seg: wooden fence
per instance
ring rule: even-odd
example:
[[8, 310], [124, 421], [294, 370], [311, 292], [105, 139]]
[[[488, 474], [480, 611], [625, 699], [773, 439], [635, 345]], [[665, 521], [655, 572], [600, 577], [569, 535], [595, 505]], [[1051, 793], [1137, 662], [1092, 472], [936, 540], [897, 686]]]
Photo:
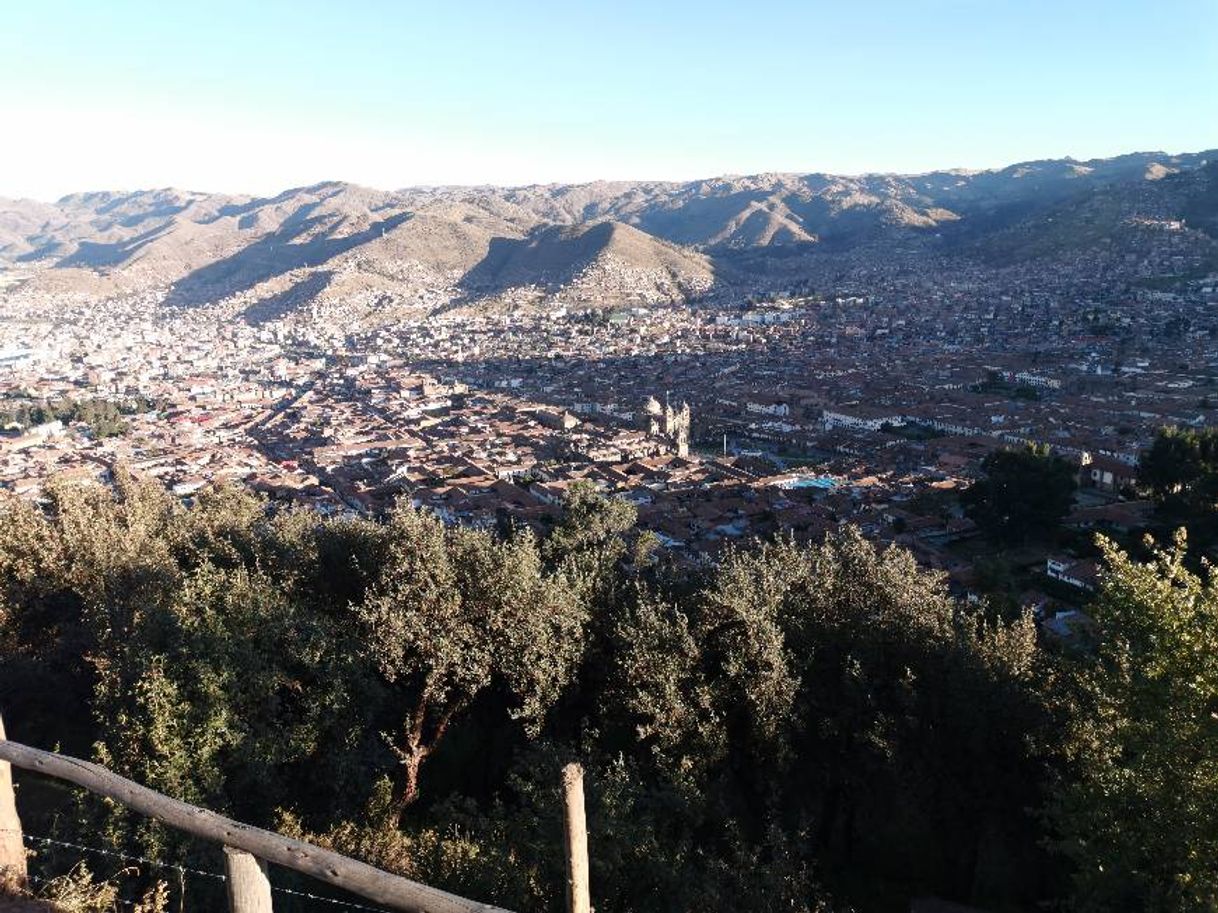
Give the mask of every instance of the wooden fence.
[[[269, 913], [272, 909], [267, 863], [288, 868], [390, 908], [415, 913], [509, 913], [501, 908], [477, 902], [386, 872], [329, 850], [245, 824], [153, 791], [93, 763], [8, 741], [0, 718], [0, 874], [23, 885], [27, 881], [26, 854], [15, 799], [10, 765], [69, 782], [185, 833], [223, 846], [230, 913]], [[584, 814], [582, 768], [573, 764], [563, 770], [563, 792], [566, 803], [567, 895], [569, 913], [590, 913], [586, 825]]]

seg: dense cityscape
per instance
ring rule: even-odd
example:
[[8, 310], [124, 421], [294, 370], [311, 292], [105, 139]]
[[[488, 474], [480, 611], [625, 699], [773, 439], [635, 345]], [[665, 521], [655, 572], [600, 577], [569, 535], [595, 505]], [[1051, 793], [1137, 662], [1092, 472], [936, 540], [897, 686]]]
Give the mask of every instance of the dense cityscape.
[[[947, 572], [960, 596], [984, 596], [968, 541], [978, 533], [957, 499], [993, 451], [1043, 443], [1075, 466], [1081, 488], [1066, 526], [1129, 532], [1146, 526], [1152, 505], [1135, 493], [1138, 459], [1162, 426], [1206, 426], [1218, 407], [1218, 283], [1212, 275], [1157, 288], [1154, 277], [1197, 272], [1208, 252], [1176, 222], [1143, 220], [1106, 275], [1099, 257], [999, 268], [915, 255], [884, 261], [865, 251], [831, 257], [792, 292], [673, 302], [563, 303], [561, 292], [543, 301], [488, 309], [423, 310], [390, 324], [352, 329], [341, 303], [266, 320], [225, 319], [223, 310], [166, 313], [156, 292], [102, 299], [25, 290], [31, 268], [10, 269], [0, 309], [0, 397], [8, 424], [0, 441], [0, 483], [20, 496], [37, 499], [50, 479], [104, 481], [118, 464], [158, 480], [186, 500], [206, 484], [228, 481], [322, 512], [380, 516], [401, 500], [434, 512], [450, 523], [487, 527], [516, 522], [543, 532], [557, 517], [566, 488], [580, 480], [638, 507], [640, 520], [676, 563], [710, 563], [729, 543], [786, 534], [814, 542], [841, 525], [858, 525], [868, 537], [910, 547], [925, 566]], [[1067, 555], [1027, 552], [1020, 566], [1092, 587], [1094, 566]], [[107, 402], [124, 413], [109, 430], [29, 408], [67, 402]], [[1050, 597], [1031, 585], [1014, 596], [1053, 617]]]

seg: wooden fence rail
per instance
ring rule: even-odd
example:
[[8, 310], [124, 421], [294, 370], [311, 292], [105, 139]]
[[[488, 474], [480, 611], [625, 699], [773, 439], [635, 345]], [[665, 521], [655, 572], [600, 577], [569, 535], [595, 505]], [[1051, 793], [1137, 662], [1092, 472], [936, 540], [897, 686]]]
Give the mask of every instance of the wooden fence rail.
[[418, 913], [509, 913], [497, 907], [469, 900], [379, 869], [314, 845], [245, 824], [153, 791], [93, 763], [36, 749], [5, 739], [3, 722], [0, 718], [0, 874], [23, 883], [26, 878], [26, 859], [12, 787], [10, 765], [69, 782], [188, 834], [224, 846], [231, 913], [271, 913], [270, 884], [265, 870], [268, 862], [299, 872], [393, 909]]

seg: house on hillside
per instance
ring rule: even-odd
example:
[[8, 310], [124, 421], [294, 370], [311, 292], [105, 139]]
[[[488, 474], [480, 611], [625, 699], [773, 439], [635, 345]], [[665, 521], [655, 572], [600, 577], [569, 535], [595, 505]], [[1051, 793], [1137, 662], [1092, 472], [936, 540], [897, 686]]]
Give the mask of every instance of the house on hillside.
[[1046, 560], [1046, 573], [1048, 577], [1083, 591], [1092, 592], [1098, 587], [1098, 567], [1095, 561], [1051, 557]]
[[1115, 493], [1125, 489], [1133, 488], [1137, 480], [1137, 467], [1115, 458], [1103, 455], [1093, 455], [1084, 453], [1082, 456], [1079, 477], [1080, 487], [1097, 489], [1106, 492]]

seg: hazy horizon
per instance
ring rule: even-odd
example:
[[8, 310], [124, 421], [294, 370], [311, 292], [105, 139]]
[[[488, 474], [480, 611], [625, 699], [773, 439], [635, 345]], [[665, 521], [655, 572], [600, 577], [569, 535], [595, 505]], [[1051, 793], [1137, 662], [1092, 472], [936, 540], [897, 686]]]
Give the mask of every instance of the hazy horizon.
[[5, 198], [52, 204], [71, 196], [99, 193], [132, 194], [174, 190], [178, 192], [262, 198], [273, 197], [292, 190], [329, 184], [343, 184], [385, 193], [428, 190], [491, 188], [505, 190], [555, 186], [583, 186], [601, 184], [684, 184], [728, 178], [746, 178], [767, 175], [786, 175], [799, 176], [820, 174], [844, 178], [884, 177], [911, 177], [939, 173], [975, 174], [998, 171], [1039, 161], [1072, 161], [1082, 164], [1127, 156], [1161, 154], [1169, 156], [1195, 155], [1218, 150], [1217, 146], [1194, 149], [1142, 149], [1118, 151], [1110, 154], [1081, 156], [1067, 154], [1006, 162], [986, 167], [951, 166], [917, 171], [828, 171], [821, 169], [786, 171], [774, 169], [674, 177], [648, 177], [630, 178], [604, 177], [570, 181], [537, 181], [510, 184], [485, 181], [435, 184], [408, 184], [396, 186], [376, 186], [363, 182], [337, 177], [329, 177], [301, 184], [284, 185], [264, 191], [255, 191], [225, 188], [184, 186], [175, 184], [116, 187], [81, 187], [50, 197], [0, 195]]

